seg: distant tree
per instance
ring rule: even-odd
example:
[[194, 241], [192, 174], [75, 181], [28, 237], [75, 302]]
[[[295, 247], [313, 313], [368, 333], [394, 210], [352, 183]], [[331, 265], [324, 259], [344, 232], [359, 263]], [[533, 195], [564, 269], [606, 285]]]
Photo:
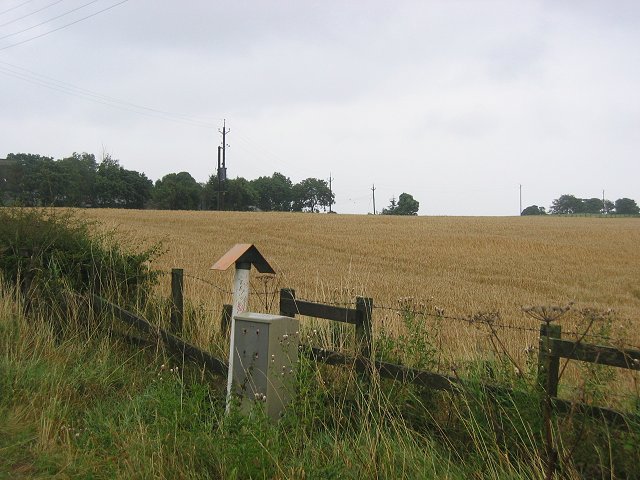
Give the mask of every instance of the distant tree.
[[611, 201], [607, 199], [607, 200], [604, 201], [603, 212], [605, 214], [614, 213], [615, 209], [615, 205], [614, 202]]
[[628, 198], [622, 198], [615, 201], [615, 210], [616, 214], [620, 214], [635, 215], [640, 213], [640, 209], [637, 204], [636, 201]]
[[59, 163], [52, 159], [48, 158], [41, 161], [33, 173], [37, 173], [37, 177], [35, 180], [36, 191], [38, 191], [39, 205], [48, 206], [70, 206], [66, 194], [72, 187], [70, 180], [68, 176]]
[[394, 195], [390, 200], [390, 204], [387, 208], [383, 208], [382, 213], [382, 215], [396, 215], [397, 207], [397, 202]]
[[406, 193], [402, 193], [399, 197], [397, 209], [397, 215], [417, 215], [419, 208], [419, 202], [411, 195]]
[[406, 193], [402, 193], [399, 197], [397, 203], [396, 202], [395, 197], [392, 198], [388, 207], [383, 209], [382, 214], [385, 215], [417, 215], [419, 208], [419, 202], [411, 195]]
[[122, 168], [119, 164], [118, 160], [112, 158], [107, 153], [103, 158], [97, 169], [95, 188], [95, 196], [96, 206], [100, 207], [115, 208], [120, 208], [126, 196], [126, 189], [122, 179]]
[[308, 178], [294, 185], [292, 189], [292, 207], [293, 211], [301, 211], [318, 212], [321, 207], [325, 209], [335, 203], [334, 196], [325, 180], [314, 178]]
[[65, 193], [64, 204], [68, 206], [83, 207], [94, 206], [95, 200], [95, 187], [97, 171], [98, 166], [94, 155], [86, 153], [79, 154], [74, 152], [70, 157], [63, 158], [57, 162], [58, 166], [67, 185], [67, 189]]
[[7, 164], [3, 174], [4, 181], [2, 191], [3, 203], [8, 204], [19, 204], [25, 206], [39, 206], [46, 205], [44, 195], [49, 179], [42, 176], [44, 162], [53, 162], [52, 158], [34, 154], [17, 153], [17, 154], [9, 153], [6, 158]]
[[0, 206], [10, 205], [12, 199], [9, 193], [10, 181], [14, 174], [13, 170], [14, 166], [13, 162], [8, 161], [5, 159], [0, 159]]
[[251, 207], [255, 207], [257, 202], [258, 196], [252, 184], [241, 176], [235, 179], [228, 179], [226, 183], [226, 189], [224, 203], [224, 209], [234, 211], [245, 211], [250, 210]]
[[200, 207], [201, 193], [201, 185], [187, 172], [167, 174], [161, 179], [156, 182], [152, 192], [153, 206], [158, 209], [179, 210], [196, 210]]
[[218, 182], [217, 175], [211, 175], [208, 180], [205, 184], [201, 186], [201, 205], [202, 209], [207, 210], [218, 210], [218, 201], [217, 197], [218, 187]]
[[531, 205], [531, 206], [526, 207], [521, 213], [522, 216], [535, 215], [546, 215], [546, 211], [544, 207], [540, 207], [535, 205]]
[[123, 169], [122, 175], [125, 183], [127, 186], [126, 197], [124, 198], [123, 207], [133, 209], [143, 209], [152, 196], [153, 187], [153, 183], [145, 174], [133, 170]]
[[250, 182], [257, 195], [257, 201], [256, 205], [260, 210], [267, 211], [290, 211], [292, 202], [292, 193], [293, 185], [290, 179], [279, 173], [275, 172], [271, 177], [262, 176]]
[[582, 200], [578, 198], [573, 195], [568, 195], [564, 194], [560, 198], [553, 200], [552, 205], [550, 209], [550, 213], [555, 214], [569, 214], [582, 213], [584, 208]]
[[603, 212], [604, 206], [602, 199], [593, 197], [595, 198], [585, 199], [582, 200], [583, 206], [583, 213], [595, 214], [599, 214]]
[[152, 193], [153, 182], [142, 173], [136, 171], [124, 169], [118, 161], [107, 154], [98, 166], [95, 181], [95, 197], [94, 195], [95, 206], [106, 208], [119, 208], [142, 209], [150, 198]]

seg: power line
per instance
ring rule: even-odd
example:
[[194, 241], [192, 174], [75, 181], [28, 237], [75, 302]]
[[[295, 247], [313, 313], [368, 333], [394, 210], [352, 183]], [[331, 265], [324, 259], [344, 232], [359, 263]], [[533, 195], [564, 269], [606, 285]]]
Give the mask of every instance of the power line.
[[[114, 108], [139, 114], [154, 118], [158, 118], [204, 128], [213, 128], [213, 125], [183, 114], [179, 114], [135, 104], [112, 97], [107, 96], [48, 77], [8, 63], [0, 61], [0, 73], [15, 78], [62, 93], [87, 100]], [[1, 65], [6, 65], [14, 69], [21, 70], [27, 73], [11, 70]]]
[[0, 24], [0, 27], [3, 27], [28, 17], [40, 12], [53, 6], [65, 0], [56, 0], [56, 1], [38, 9], [32, 12], [19, 17], [12, 20], [3, 24]]
[[[57, 28], [33, 37], [27, 39], [17, 43], [13, 44], [0, 48], [0, 52], [1, 51], [20, 45], [45, 36], [63, 29], [70, 26], [74, 25], [80, 22], [112, 9], [122, 4], [127, 2], [129, 0], [122, 0], [117, 3], [96, 12], [74, 21]], [[89, 3], [93, 3], [99, 0], [94, 0]], [[7, 37], [0, 37], [0, 39]]]
[[9, 12], [19, 8], [20, 7], [27, 4], [32, 2], [34, 0], [28, 0], [26, 1], [8, 9], [1, 12], [0, 11], [0, 15], [2, 15]]
[[144, 106], [109, 96], [62, 81], [27, 69], [4, 61], [0, 61], [1, 65], [25, 72], [24, 74], [17, 72], [11, 72], [26, 77], [23, 79], [29, 79], [31, 75], [35, 81], [44, 86], [52, 85], [58, 87], [69, 90], [71, 94], [76, 93], [100, 99], [108, 102], [112, 102], [154, 113], [170, 116], [178, 119], [195, 123], [208, 128], [213, 128], [215, 124], [207, 122], [192, 115], [172, 112]]
[[22, 30], [9, 34], [0, 37], [0, 40], [23, 33], [58, 19], [72, 13], [88, 6], [101, 0], [93, 0], [73, 9], [54, 17], [32, 26]]

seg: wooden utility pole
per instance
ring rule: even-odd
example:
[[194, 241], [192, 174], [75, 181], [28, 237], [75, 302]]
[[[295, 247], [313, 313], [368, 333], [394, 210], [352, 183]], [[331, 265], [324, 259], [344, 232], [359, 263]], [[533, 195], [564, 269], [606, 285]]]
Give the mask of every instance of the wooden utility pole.
[[375, 196], [375, 192], [376, 188], [374, 183], [372, 187], [371, 191], [372, 190], [373, 208], [373, 214], [376, 215], [376, 211]]
[[222, 186], [221, 169], [222, 171], [221, 162], [221, 153], [222, 147], [218, 145], [217, 151], [218, 149], [218, 159], [217, 178], [218, 182], [217, 197], [217, 210], [222, 210], [221, 205], [222, 207]]
[[331, 201], [333, 197], [332, 190], [332, 182], [331, 171], [330, 173], [329, 182], [330, 196], [329, 213], [332, 213], [331, 206]]
[[522, 215], [522, 186], [520, 183], [519, 188], [519, 214]]
[[218, 210], [223, 210], [224, 204], [224, 194], [227, 176], [226, 165], [226, 135], [231, 130], [226, 128], [226, 118], [223, 122], [223, 129], [218, 131], [222, 134], [222, 145], [218, 147], [218, 167], [217, 171], [218, 183], [218, 192], [217, 196], [218, 204]]

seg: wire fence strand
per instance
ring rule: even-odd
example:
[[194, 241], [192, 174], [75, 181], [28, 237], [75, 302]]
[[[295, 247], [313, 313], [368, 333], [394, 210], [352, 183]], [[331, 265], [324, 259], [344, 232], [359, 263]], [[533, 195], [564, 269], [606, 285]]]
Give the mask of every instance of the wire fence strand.
[[[462, 323], [476, 327], [486, 326], [491, 318], [491, 327], [501, 330], [507, 330], [532, 334], [539, 334], [539, 328], [506, 324], [495, 320], [500, 317], [496, 311], [486, 315], [479, 314], [468, 316], [462, 316], [448, 315], [436, 308], [435, 311], [384, 305], [377, 305], [374, 301], [373, 310], [391, 312], [398, 315], [408, 315], [426, 317], [454, 322]], [[640, 350], [640, 346], [630, 343], [625, 339], [602, 334], [574, 331], [570, 330], [566, 331], [562, 330], [563, 336], [581, 338], [604, 342], [608, 344], [633, 349]], [[356, 301], [334, 301], [297, 297], [293, 301], [298, 301], [349, 308], [355, 308]], [[229, 289], [221, 287], [216, 283], [193, 274], [183, 273], [184, 277], [197, 281], [210, 287], [222, 294], [232, 296], [233, 292]], [[253, 281], [250, 296], [265, 297], [274, 299], [280, 294], [280, 289], [260, 290]], [[170, 275], [171, 272], [159, 271], [163, 275]]]

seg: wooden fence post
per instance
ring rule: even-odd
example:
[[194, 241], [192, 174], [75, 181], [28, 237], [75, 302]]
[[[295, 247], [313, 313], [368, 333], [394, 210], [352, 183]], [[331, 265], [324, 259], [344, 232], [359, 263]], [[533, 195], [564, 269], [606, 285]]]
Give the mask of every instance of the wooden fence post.
[[280, 291], [280, 305], [279, 307], [280, 311], [280, 315], [295, 317], [295, 311], [288, 311], [282, 307], [284, 303], [283, 300], [295, 300], [296, 294], [294, 289], [282, 288]]
[[366, 359], [370, 358], [373, 350], [372, 347], [372, 322], [373, 300], [372, 298], [356, 297], [356, 309], [358, 312], [358, 321], [355, 333], [357, 353]]
[[552, 325], [545, 322], [541, 324], [540, 331], [538, 363], [538, 371], [539, 383], [542, 389], [551, 397], [557, 397], [558, 391], [560, 357], [552, 354], [549, 338], [561, 338], [561, 325]]
[[221, 332], [224, 337], [228, 337], [230, 333], [231, 320], [232, 314], [233, 305], [229, 304], [224, 304], [223, 306], [221, 318]]
[[183, 269], [173, 268], [171, 274], [171, 293], [172, 299], [170, 321], [170, 328], [173, 333], [182, 334], [184, 313], [183, 294], [184, 284]]

